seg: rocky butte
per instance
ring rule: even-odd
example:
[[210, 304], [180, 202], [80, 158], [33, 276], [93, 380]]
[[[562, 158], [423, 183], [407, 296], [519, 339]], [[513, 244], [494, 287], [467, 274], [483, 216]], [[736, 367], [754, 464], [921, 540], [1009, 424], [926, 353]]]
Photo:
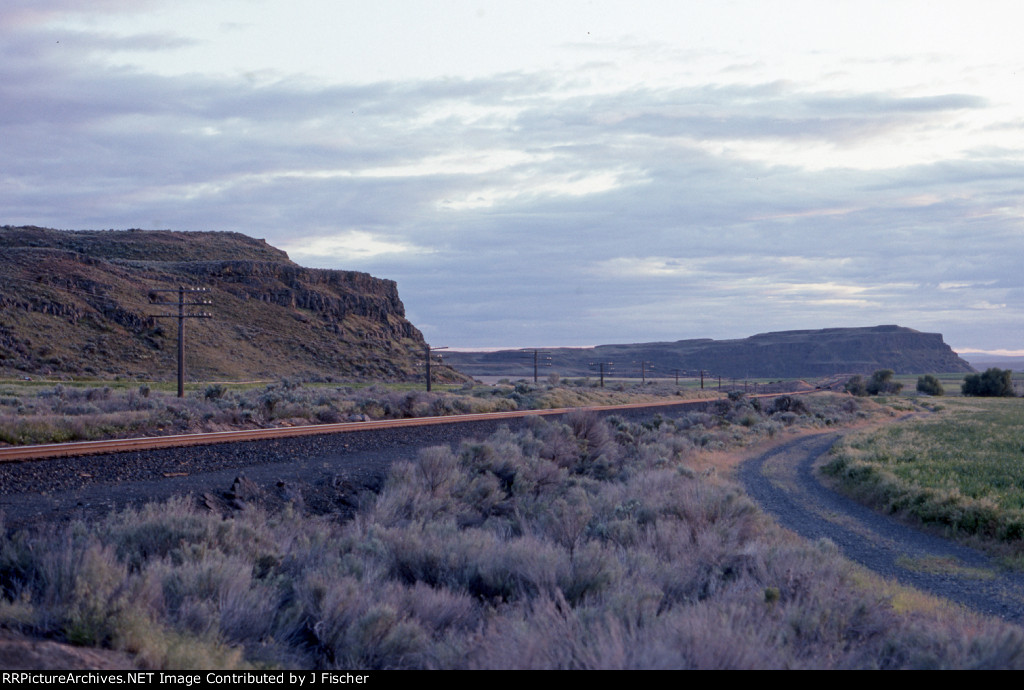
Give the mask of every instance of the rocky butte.
[[[545, 348], [553, 370], [562, 375], [596, 375], [597, 369], [592, 363], [613, 362], [615, 376], [641, 376], [641, 361], [650, 376], [671, 377], [676, 369], [692, 374], [703, 370], [714, 376], [737, 378], [792, 378], [825, 377], [841, 374], [868, 374], [878, 369], [891, 369], [900, 374], [947, 373], [970, 372], [975, 370], [945, 343], [940, 333], [925, 333], [895, 325], [881, 325], [873, 327], [783, 331], [759, 334], [744, 339], [726, 340], [699, 339], [649, 343], [606, 345], [589, 348]], [[470, 375], [532, 375], [532, 362], [521, 349], [493, 352], [449, 352], [445, 361]]]
[[178, 300], [177, 294], [157, 291], [186, 287], [210, 289], [201, 295], [213, 305], [187, 308], [189, 312], [208, 311], [213, 317], [185, 319], [186, 367], [190, 378], [204, 380], [241, 380], [288, 376], [325, 379], [356, 378], [408, 379], [422, 376], [423, 336], [407, 319], [395, 283], [360, 272], [303, 268], [265, 241], [230, 232], [113, 231], [64, 231], [40, 228], [0, 226], [0, 375], [65, 375], [107, 378], [122, 376], [150, 379], [173, 379], [176, 374], [177, 318], [155, 318], [161, 314], [177, 315], [177, 307], [153, 303]]

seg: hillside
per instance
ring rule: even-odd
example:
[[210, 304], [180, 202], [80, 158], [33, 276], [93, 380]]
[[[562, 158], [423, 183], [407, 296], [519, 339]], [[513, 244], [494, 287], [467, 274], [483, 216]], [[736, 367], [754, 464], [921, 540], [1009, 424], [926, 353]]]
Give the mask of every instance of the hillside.
[[191, 380], [244, 379], [274, 377], [407, 379], [422, 375], [423, 335], [407, 320], [395, 283], [358, 272], [303, 268], [288, 259], [287, 255], [264, 241], [229, 232], [113, 231], [62, 231], [32, 227], [3, 226], [0, 235], [0, 376], [55, 375], [173, 379], [176, 374], [177, 318], [154, 318], [159, 314], [177, 314], [177, 306], [163, 306], [153, 302], [177, 300], [177, 294], [155, 291], [188, 288], [209, 288], [201, 297], [213, 303], [207, 307], [188, 307], [189, 312], [208, 311], [213, 319], [186, 318], [186, 369]]
[[[745, 339], [727, 340], [698, 339], [651, 343], [603, 345], [592, 348], [549, 348], [544, 351], [550, 359], [551, 369], [561, 375], [595, 375], [597, 362], [613, 363], [612, 373], [617, 376], [640, 377], [642, 361], [649, 376], [673, 376], [676, 369], [693, 373], [703, 370], [714, 376], [737, 378], [787, 378], [831, 376], [837, 374], [869, 373], [878, 369], [889, 368], [900, 374], [960, 372], [974, 371], [970, 365], [955, 354], [937, 333], [927, 333], [892, 325], [862, 328], [833, 328], [817, 330], [799, 330], [758, 334]], [[445, 356], [446, 362], [471, 375], [532, 375], [532, 357], [520, 350], [494, 352], [451, 352]]]

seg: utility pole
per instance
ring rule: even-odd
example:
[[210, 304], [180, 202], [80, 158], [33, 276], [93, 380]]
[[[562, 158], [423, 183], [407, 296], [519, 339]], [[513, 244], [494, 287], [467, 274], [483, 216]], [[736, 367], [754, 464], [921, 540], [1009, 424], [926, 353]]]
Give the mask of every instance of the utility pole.
[[542, 355], [545, 355], [543, 366], [551, 367], [551, 361], [550, 352], [542, 351], [535, 349], [532, 350], [533, 370], [533, 377], [534, 383], [538, 383], [538, 369], [541, 364], [540, 360]]
[[[204, 306], [211, 305], [212, 301], [205, 299], [192, 302], [185, 302], [185, 294], [204, 293], [210, 292], [208, 288], [187, 288], [180, 286], [175, 290], [150, 290], [150, 302], [157, 305], [178, 305], [178, 314], [167, 314], [153, 315], [153, 318], [178, 318], [177, 382], [177, 397], [184, 398], [184, 319], [189, 318], [212, 318], [212, 314], [206, 312], [194, 313], [185, 313], [185, 306]], [[156, 301], [155, 293], [174, 293], [178, 294], [178, 302], [166, 301]]]
[[641, 365], [641, 370], [642, 384], [646, 384], [646, 369], [648, 365], [652, 365], [651, 368], [654, 368], [650, 361], [643, 360], [639, 362]]
[[426, 385], [426, 391], [431, 391], [432, 384], [431, 363], [431, 353], [434, 351], [448, 349], [447, 346], [433, 348], [427, 344], [425, 347], [425, 363]]
[[600, 387], [604, 389], [604, 382], [605, 366], [608, 365], [610, 370], [613, 364], [612, 362], [600, 362], [598, 363], [590, 363], [590, 367], [598, 366], [600, 369]]

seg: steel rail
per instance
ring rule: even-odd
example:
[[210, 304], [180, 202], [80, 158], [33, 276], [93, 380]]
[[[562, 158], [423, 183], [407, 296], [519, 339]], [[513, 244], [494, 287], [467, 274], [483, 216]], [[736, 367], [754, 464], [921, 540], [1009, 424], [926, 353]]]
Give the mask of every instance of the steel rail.
[[[725, 398], [706, 398], [700, 399], [562, 408], [556, 408], [409, 418], [305, 425], [301, 426], [146, 437], [5, 447], [0, 448], [0, 462], [14, 462], [179, 447], [248, 441], [254, 441], [313, 435], [357, 432], [375, 429], [451, 424], [550, 415], [560, 415], [579, 410], [605, 411], [704, 404]], [[776, 397], [783, 395], [804, 394], [816, 391], [796, 392], [752, 395], [747, 397]]]

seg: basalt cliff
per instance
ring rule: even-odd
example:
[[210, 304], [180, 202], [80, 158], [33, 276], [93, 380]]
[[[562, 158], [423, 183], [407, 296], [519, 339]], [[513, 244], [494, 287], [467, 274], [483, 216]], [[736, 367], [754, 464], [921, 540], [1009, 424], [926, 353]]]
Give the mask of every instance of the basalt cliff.
[[[642, 376], [671, 377], [677, 373], [692, 376], [704, 371], [706, 375], [733, 378], [786, 378], [827, 377], [842, 374], [868, 374], [879, 369], [892, 369], [898, 374], [948, 373], [975, 371], [966, 361], [957, 356], [938, 333], [925, 333], [893, 324], [858, 328], [834, 328], [763, 333], [742, 339], [728, 340], [697, 339], [669, 342], [605, 345], [588, 348], [546, 348], [539, 359], [554, 371], [562, 375], [598, 375], [600, 364], [615, 376], [636, 377]], [[450, 352], [445, 360], [469, 375], [533, 375], [532, 350], [489, 352]]]
[[407, 319], [395, 283], [360, 272], [304, 268], [289, 260], [287, 254], [258, 239], [231, 232], [111, 231], [61, 231], [43, 228], [0, 226], [0, 376], [38, 375], [167, 379], [176, 376], [179, 288], [207, 290], [184, 293], [184, 313], [194, 315], [184, 319], [186, 369], [191, 380], [241, 380], [291, 376], [322, 380], [367, 379], [401, 380], [422, 377], [423, 336]]

